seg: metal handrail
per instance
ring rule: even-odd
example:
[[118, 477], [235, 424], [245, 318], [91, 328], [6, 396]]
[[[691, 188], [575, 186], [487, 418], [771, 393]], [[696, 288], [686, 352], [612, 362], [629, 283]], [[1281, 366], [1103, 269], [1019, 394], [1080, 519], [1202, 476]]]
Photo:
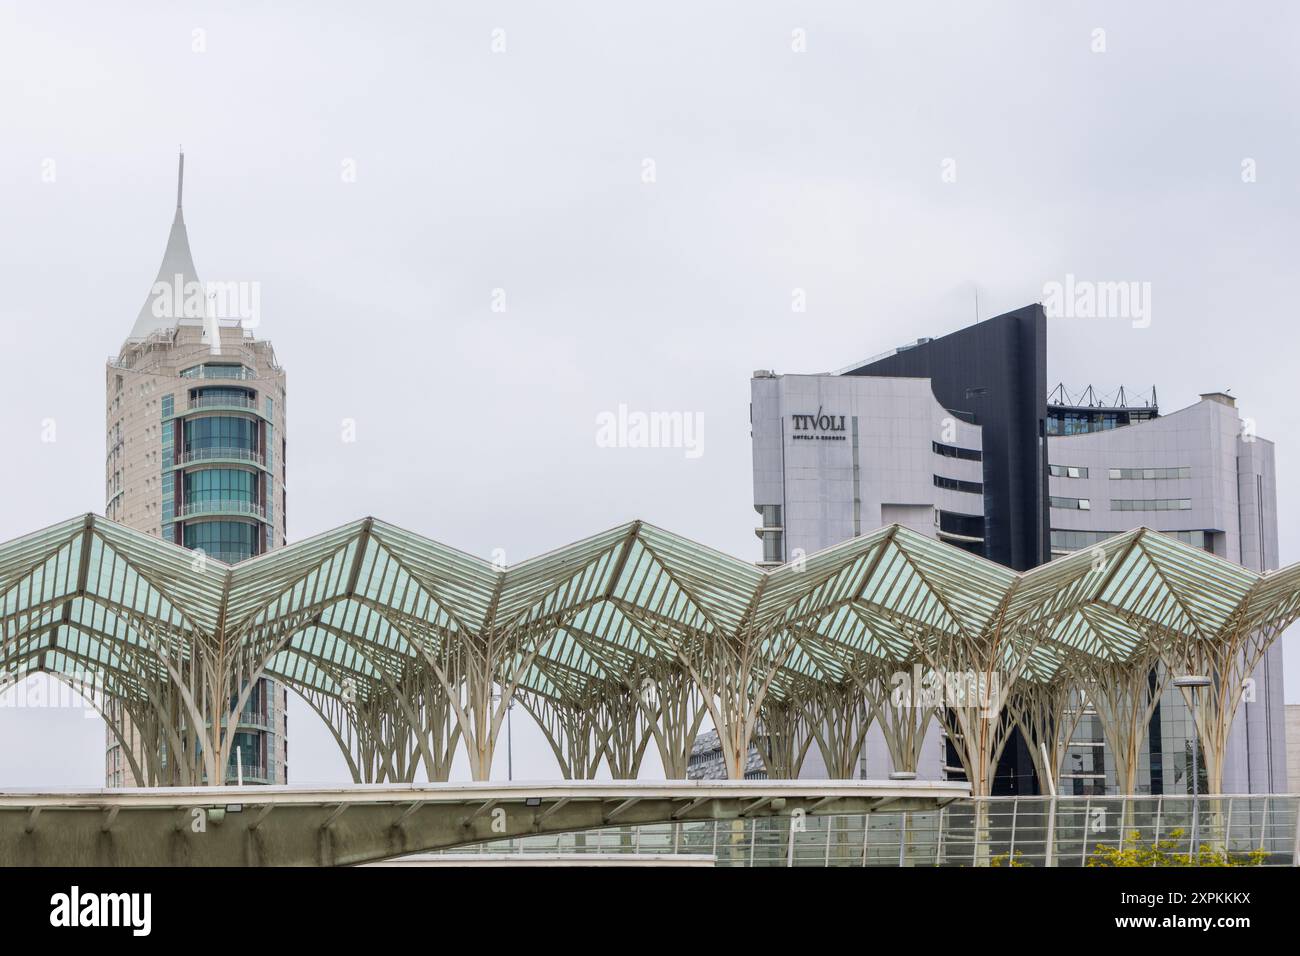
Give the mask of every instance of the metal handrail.
[[256, 712], [241, 712], [236, 721], [237, 726], [248, 726], [257, 727], [263, 729], [273, 729], [272, 717], [268, 714]]
[[463, 846], [447, 852], [459, 854], [506, 853], [541, 855], [595, 853], [716, 853], [718, 866], [1071, 866], [1091, 866], [1111, 848], [1160, 845], [1171, 854], [1195, 855], [1190, 829], [1193, 810], [1199, 807], [1202, 822], [1201, 847], [1242, 860], [1254, 852], [1262, 866], [1300, 866], [1300, 796], [1294, 794], [1144, 795], [1016, 796], [959, 799], [940, 809], [803, 817], [796, 828], [788, 816], [731, 820], [706, 820], [603, 828], [579, 833], [540, 835]]
[[253, 380], [257, 377], [254, 371], [241, 365], [239, 374], [206, 374], [206, 369], [200, 365], [196, 374], [182, 374], [178, 376], [184, 379], [214, 381], [244, 381]]
[[182, 465], [198, 461], [226, 458], [252, 462], [265, 465], [265, 455], [261, 450], [235, 447], [208, 447], [195, 449], [177, 454], [176, 459], [176, 465]]
[[264, 505], [258, 503], [228, 499], [223, 500], [182, 503], [177, 510], [177, 517], [181, 518], [201, 513], [233, 514], [265, 518], [266, 510]]
[[197, 396], [189, 401], [188, 406], [190, 410], [215, 407], [229, 407], [253, 410], [258, 410], [258, 404], [256, 400], [245, 397], [227, 396]]
[[239, 767], [243, 777], [246, 781], [251, 778], [254, 779], [269, 779], [268, 766], [260, 764], [251, 764], [245, 763], [237, 764], [233, 761], [228, 765], [227, 776], [228, 780], [236, 777], [236, 767]]

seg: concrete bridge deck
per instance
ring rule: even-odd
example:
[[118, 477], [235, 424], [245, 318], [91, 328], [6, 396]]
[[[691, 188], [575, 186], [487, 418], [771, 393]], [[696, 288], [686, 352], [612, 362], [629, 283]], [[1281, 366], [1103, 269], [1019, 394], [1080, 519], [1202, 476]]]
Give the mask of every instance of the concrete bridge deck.
[[806, 816], [934, 809], [970, 795], [967, 784], [914, 781], [594, 781], [263, 787], [152, 788], [66, 792], [34, 790], [0, 792], [0, 866], [170, 866], [348, 865], [379, 861], [408, 854], [531, 835], [693, 820], [737, 820], [768, 816]]

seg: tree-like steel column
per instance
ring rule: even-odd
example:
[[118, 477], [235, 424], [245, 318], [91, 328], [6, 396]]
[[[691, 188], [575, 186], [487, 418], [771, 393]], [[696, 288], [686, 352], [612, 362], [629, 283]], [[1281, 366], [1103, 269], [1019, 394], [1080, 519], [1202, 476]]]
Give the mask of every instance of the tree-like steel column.
[[[929, 726], [936, 714], [935, 702], [917, 698], [910, 680], [911, 669], [901, 669], [885, 660], [873, 659], [859, 662], [851, 672], [852, 678], [870, 708], [871, 718], [881, 729], [894, 773], [916, 774], [922, 745]], [[902, 680], [895, 679], [898, 674], [904, 675]]]
[[972, 788], [973, 797], [991, 796], [993, 776], [1015, 723], [1005, 714], [1005, 705], [1012, 685], [1027, 662], [1028, 654], [1021, 649], [1009, 668], [1003, 667], [1003, 655], [1008, 649], [1009, 640], [995, 627], [992, 633], [975, 638], [944, 635], [934, 648], [923, 651], [941, 689], [937, 714], [957, 752]]
[[666, 779], [686, 779], [692, 748], [707, 711], [699, 688], [687, 670], [673, 663], [656, 659], [642, 663], [639, 701], [658, 750]]
[[1189, 690], [1180, 688], [1189, 710], [1195, 713], [1196, 732], [1202, 745], [1208, 794], [1221, 794], [1223, 789], [1224, 761], [1233, 722], [1247, 689], [1248, 682], [1269, 647], [1292, 621], [1285, 618], [1281, 621], [1249, 622], [1233, 621], [1213, 640], [1195, 634], [1167, 642], [1165, 654], [1167, 665], [1177, 675], [1200, 675], [1210, 678], [1210, 685], [1199, 689], [1193, 697]]
[[644, 756], [653, 734], [646, 718], [640, 690], [635, 690], [621, 680], [611, 679], [599, 684], [595, 713], [597, 736], [613, 779], [636, 779]]
[[594, 778], [603, 754], [596, 741], [596, 719], [595, 706], [567, 696], [559, 700], [528, 690], [520, 689], [515, 698], [533, 718], [552, 750], [564, 779], [590, 780]]
[[937, 712], [960, 759], [975, 798], [975, 829], [976, 865], [988, 864], [989, 825], [987, 797], [991, 796], [996, 767], [1015, 725], [1005, 707], [1013, 686], [1029, 662], [1036, 640], [1020, 629], [1006, 627], [1005, 601], [986, 626], [973, 635], [960, 626], [952, 630], [927, 628], [914, 634], [919, 653], [941, 678], [944, 695]]
[[1007, 702], [1008, 712], [1025, 737], [1033, 765], [1040, 784], [1040, 793], [1050, 792], [1051, 783], [1059, 782], [1061, 769], [1069, 744], [1082, 717], [1085, 704], [1079, 681], [1069, 670], [1064, 669], [1046, 680], [1021, 680]]
[[417, 752], [425, 768], [426, 775], [430, 782], [446, 782], [449, 778], [461, 731], [453, 717], [449, 699], [436, 679], [425, 668], [420, 668], [414, 681], [416, 689], [410, 701], [411, 714], [410, 718], [416, 731]]
[[1138, 649], [1128, 660], [1112, 661], [1073, 653], [1066, 655], [1065, 662], [1079, 688], [1093, 705], [1115, 763], [1117, 784], [1121, 794], [1136, 794], [1137, 778], [1143, 744], [1149, 732], [1150, 723], [1169, 679], [1169, 670], [1162, 662], [1158, 648], [1149, 645]]
[[872, 709], [858, 684], [851, 679], [833, 684], [823, 682], [809, 688], [805, 706], [809, 725], [831, 779], [852, 779], [858, 776], [858, 767], [868, 731], [873, 720]]
[[813, 740], [813, 733], [808, 712], [804, 702], [794, 697], [775, 699], [769, 694], [759, 708], [759, 723], [754, 738], [757, 750], [765, 766], [769, 779], [782, 780], [796, 779]]
[[759, 712], [774, 678], [796, 645], [793, 633], [785, 628], [770, 630], [745, 623], [734, 633], [716, 633], [688, 642], [669, 637], [676, 643], [678, 654], [702, 692], [703, 699], [718, 733], [725, 766], [730, 779], [743, 779], [749, 750], [759, 718]]

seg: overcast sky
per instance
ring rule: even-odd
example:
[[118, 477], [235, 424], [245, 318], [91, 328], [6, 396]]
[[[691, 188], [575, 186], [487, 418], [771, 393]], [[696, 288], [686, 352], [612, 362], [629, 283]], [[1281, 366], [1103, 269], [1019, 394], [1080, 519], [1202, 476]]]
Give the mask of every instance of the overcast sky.
[[[1044, 284], [1065, 278], [1151, 283], [1150, 327], [1122, 319], [1058, 319], [1049, 324], [1049, 379], [1074, 386], [1157, 388], [1166, 412], [1226, 388], [1277, 449], [1282, 563], [1300, 561], [1300, 420], [1296, 414], [1297, 98], [1299, 12], [1289, 3], [1066, 3], [662, 2], [652, 3], [55, 3], [0, 2], [0, 350], [0, 424], [6, 443], [0, 540], [103, 506], [104, 360], [118, 351], [156, 275], [173, 209], [177, 144], [186, 148], [185, 216], [200, 277], [261, 283], [261, 335], [272, 340], [288, 375], [288, 531], [294, 541], [369, 513], [489, 558], [499, 548], [511, 563], [637, 516], [747, 559], [757, 559], [747, 412], [751, 371], [820, 372], [975, 320], [985, 318], [1043, 298]], [[0, 786], [103, 784], [103, 725], [72, 710], [0, 711]], [[703, 418], [703, 450], [598, 448], [596, 416], [619, 408], [689, 412]], [[296, 704], [289, 726], [293, 782], [347, 779], [327, 732]], [[540, 738], [516, 725], [516, 776], [556, 775]], [[1287, 699], [1300, 701], [1300, 651], [1291, 639]], [[342, 442], [343, 421], [355, 421], [357, 441]]]

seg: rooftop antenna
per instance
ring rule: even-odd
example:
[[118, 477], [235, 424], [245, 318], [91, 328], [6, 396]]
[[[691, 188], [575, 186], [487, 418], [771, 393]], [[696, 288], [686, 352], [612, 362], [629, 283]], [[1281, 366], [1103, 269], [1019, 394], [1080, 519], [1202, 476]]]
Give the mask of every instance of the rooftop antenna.
[[183, 144], [179, 149], [178, 183], [177, 192], [177, 209], [181, 209], [182, 203], [184, 164]]

